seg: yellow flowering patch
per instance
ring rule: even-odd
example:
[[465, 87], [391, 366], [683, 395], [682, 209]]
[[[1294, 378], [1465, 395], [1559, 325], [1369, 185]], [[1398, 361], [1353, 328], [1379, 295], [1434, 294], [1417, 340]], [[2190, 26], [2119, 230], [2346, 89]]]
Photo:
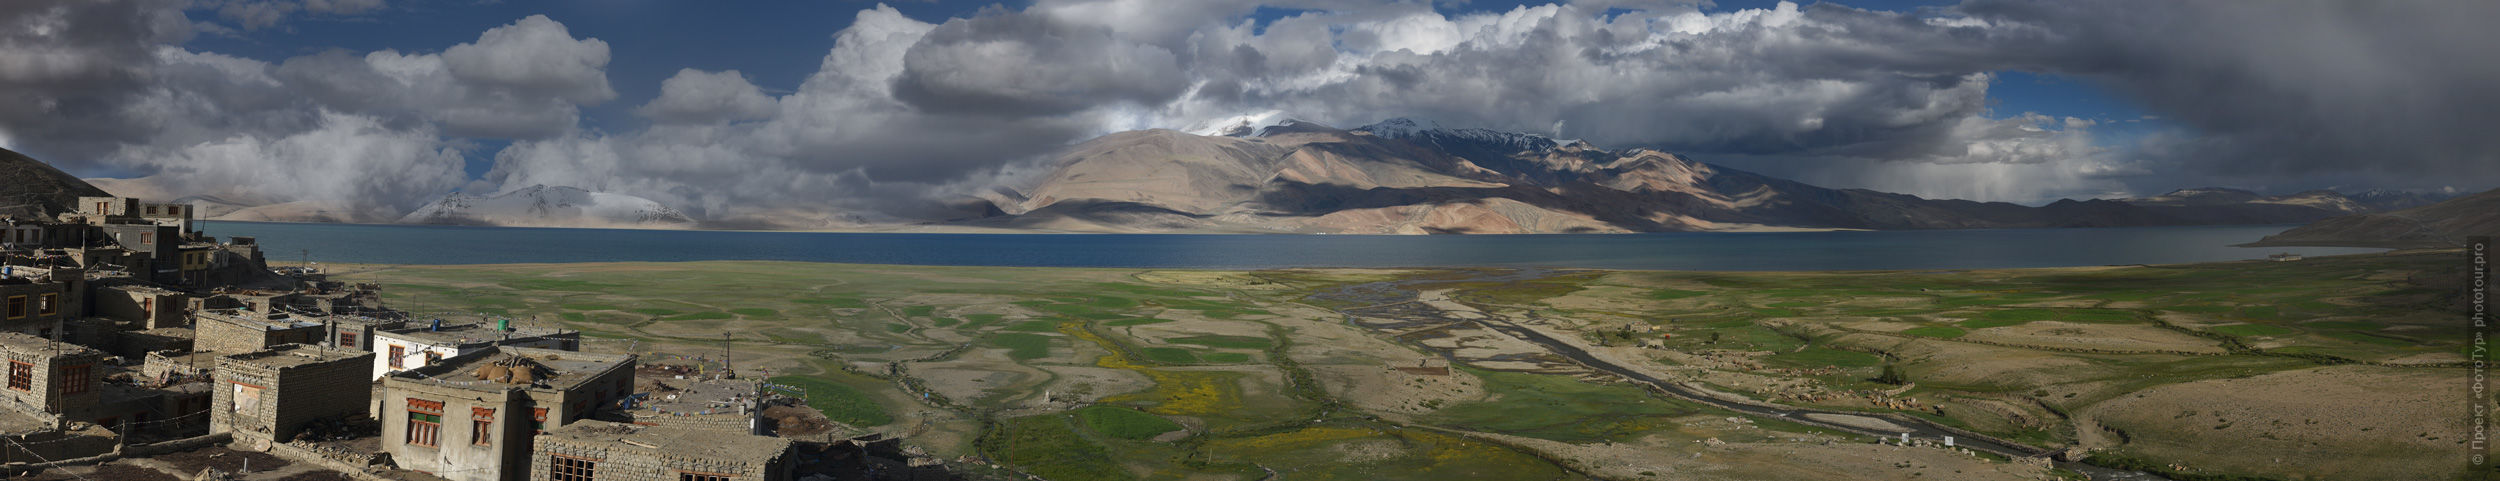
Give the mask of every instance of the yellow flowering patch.
[[1143, 411], [1167, 415], [1200, 416], [1233, 413], [1241, 406], [1242, 393], [1235, 381], [1239, 374], [1230, 372], [1172, 370], [1151, 368], [1128, 357], [1127, 351], [1118, 344], [1084, 328], [1082, 322], [1067, 322], [1060, 325], [1060, 332], [1095, 344], [1110, 353], [1097, 359], [1096, 364], [1101, 367], [1136, 371], [1149, 377], [1154, 385], [1150, 390], [1107, 397], [1102, 402], [1115, 404], [1141, 402], [1151, 404]]

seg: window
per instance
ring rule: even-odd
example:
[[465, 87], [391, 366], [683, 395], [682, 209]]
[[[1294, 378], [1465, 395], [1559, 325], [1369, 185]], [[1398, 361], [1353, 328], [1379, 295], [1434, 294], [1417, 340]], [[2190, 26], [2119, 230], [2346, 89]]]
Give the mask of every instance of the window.
[[431, 401], [409, 398], [407, 402], [408, 409], [407, 444], [428, 447], [435, 447], [439, 445], [439, 434], [443, 404], [438, 401]]
[[46, 293], [41, 296], [38, 305], [38, 314], [45, 315], [52, 315], [59, 313], [58, 298], [58, 294], [54, 293]]
[[694, 472], [680, 472], [679, 481], [728, 481], [732, 478], [729, 475], [721, 474]]
[[472, 414], [473, 428], [471, 436], [473, 445], [480, 446], [492, 446], [492, 427], [495, 410], [483, 408], [472, 408]]
[[424, 365], [429, 366], [438, 363], [441, 359], [441, 353], [429, 351], [424, 354], [425, 361]]
[[7, 301], [7, 318], [14, 319], [25, 317], [28, 311], [28, 300], [26, 296], [10, 296]]
[[357, 333], [340, 333], [339, 336], [338, 347], [348, 348], [352, 348], [356, 347], [357, 337]]
[[65, 395], [72, 395], [85, 393], [90, 389], [91, 381], [90, 371], [91, 365], [83, 365], [64, 366], [62, 377], [63, 387], [61, 392]]
[[149, 205], [145, 207], [146, 215], [155, 215], [159, 213], [159, 206], [155, 205]]
[[31, 390], [32, 372], [32, 364], [18, 361], [11, 361], [8, 382], [9, 388], [21, 391]]
[[596, 463], [594, 461], [558, 455], [550, 455], [550, 481], [593, 481]]
[[388, 366], [392, 369], [400, 369], [404, 368], [405, 346], [393, 345], [389, 347], [389, 355]]
[[139, 244], [153, 244], [153, 233], [141, 233], [139, 239]]

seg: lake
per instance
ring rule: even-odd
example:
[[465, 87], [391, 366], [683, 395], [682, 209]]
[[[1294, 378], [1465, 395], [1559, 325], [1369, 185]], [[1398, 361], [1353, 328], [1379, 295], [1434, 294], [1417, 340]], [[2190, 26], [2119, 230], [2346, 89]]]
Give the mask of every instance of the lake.
[[455, 264], [750, 260], [929, 265], [1247, 269], [1297, 267], [1462, 267], [1485, 266], [1679, 270], [1843, 270], [2004, 268], [2177, 263], [2257, 259], [2276, 252], [2320, 255], [2382, 251], [2358, 248], [2230, 248], [2291, 227], [2286, 225], [1832, 232], [1430, 236], [1104, 234], [945, 234], [692, 231], [272, 223], [201, 221], [210, 236], [255, 236], [272, 262], [293, 262], [308, 255], [315, 262], [395, 264]]

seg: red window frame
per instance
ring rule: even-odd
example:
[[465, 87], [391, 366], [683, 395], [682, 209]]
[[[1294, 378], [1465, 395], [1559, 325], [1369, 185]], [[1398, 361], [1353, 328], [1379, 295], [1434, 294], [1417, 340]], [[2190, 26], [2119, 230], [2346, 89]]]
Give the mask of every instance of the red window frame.
[[64, 396], [87, 393], [92, 382], [92, 364], [81, 364], [63, 367], [61, 379], [64, 384], [61, 391]]
[[30, 391], [33, 379], [32, 370], [33, 364], [20, 361], [10, 361], [10, 368], [8, 382], [8, 386], [12, 389], [20, 391]]
[[597, 460], [550, 454], [550, 481], [594, 481]]
[[407, 398], [408, 419], [407, 444], [428, 447], [438, 447], [441, 423], [441, 415], [444, 406], [442, 402], [411, 398]]

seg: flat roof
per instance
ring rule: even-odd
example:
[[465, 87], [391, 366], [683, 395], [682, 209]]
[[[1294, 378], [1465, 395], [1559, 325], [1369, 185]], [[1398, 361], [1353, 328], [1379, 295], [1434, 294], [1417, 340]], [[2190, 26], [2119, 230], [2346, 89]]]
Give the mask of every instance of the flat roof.
[[260, 351], [224, 356], [225, 362], [232, 362], [272, 368], [283, 368], [352, 359], [371, 354], [365, 351], [349, 349], [331, 349], [301, 344], [284, 344]]
[[480, 323], [458, 324], [446, 324], [435, 330], [427, 320], [408, 320], [409, 327], [376, 333], [376, 337], [386, 336], [432, 344], [464, 344], [488, 342], [510, 339], [523, 339], [558, 335], [578, 332], [573, 330], [518, 326], [509, 331], [498, 331], [491, 324]]
[[[630, 362], [634, 359], [633, 355], [586, 353], [581, 352], [506, 346], [498, 346], [450, 358], [435, 364], [391, 373], [390, 377], [412, 382], [477, 389], [523, 388], [539, 386], [562, 390], [573, 390], [597, 375]], [[534, 378], [533, 382], [526, 384], [508, 380], [482, 379], [479, 373], [491, 364], [509, 369], [530, 368]]]
[[50, 351], [54, 354], [65, 356], [69, 355], [102, 354], [98, 351], [81, 345], [67, 342], [57, 341], [19, 332], [0, 332], [0, 348], [23, 352], [38, 351]]
[[712, 380], [655, 378], [645, 377], [670, 390], [665, 391], [645, 390], [643, 400], [634, 403], [634, 411], [653, 411], [677, 415], [698, 415], [710, 411], [714, 413], [738, 413], [739, 406], [752, 406], [760, 392], [760, 383], [754, 380], [736, 379], [722, 379]]
[[284, 319], [272, 319], [247, 311], [236, 310], [226, 311], [207, 310], [198, 312], [200, 318], [227, 322], [248, 327], [256, 327], [266, 330], [277, 330], [322, 327], [321, 323], [297, 318], [291, 315]]
[[607, 444], [612, 449], [634, 451], [653, 456], [688, 457], [761, 463], [784, 453], [793, 442], [786, 439], [746, 434], [738, 434], [670, 426], [647, 426], [592, 420], [581, 420], [539, 434], [539, 439], [576, 444]]

